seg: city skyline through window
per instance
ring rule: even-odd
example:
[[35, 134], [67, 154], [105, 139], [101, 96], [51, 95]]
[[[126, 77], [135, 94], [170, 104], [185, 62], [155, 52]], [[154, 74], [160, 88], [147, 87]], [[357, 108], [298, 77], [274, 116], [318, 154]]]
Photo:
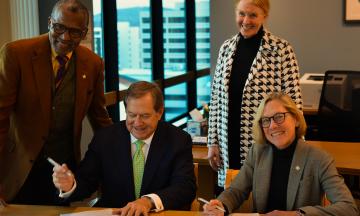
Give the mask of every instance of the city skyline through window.
[[[118, 43], [118, 62], [119, 90], [125, 90], [133, 82], [141, 80], [152, 81], [152, 44], [150, 4], [150, 0], [117, 0], [117, 21]], [[185, 0], [166, 0], [162, 2], [163, 4], [163, 36], [164, 78], [177, 76], [186, 73], [186, 40], [188, 39], [186, 35]], [[195, 0], [196, 12], [196, 69], [210, 68], [210, 39], [209, 6], [209, 0]], [[165, 89], [165, 120], [170, 120], [187, 111], [187, 102], [186, 83], [182, 83]], [[93, 0], [94, 24], [94, 48], [96, 53], [104, 58], [103, 52], [101, 0]], [[197, 80], [197, 106], [201, 105], [202, 101], [208, 102], [210, 93], [210, 77], [206, 76]], [[120, 108], [120, 119], [125, 119], [125, 113], [122, 105]]]

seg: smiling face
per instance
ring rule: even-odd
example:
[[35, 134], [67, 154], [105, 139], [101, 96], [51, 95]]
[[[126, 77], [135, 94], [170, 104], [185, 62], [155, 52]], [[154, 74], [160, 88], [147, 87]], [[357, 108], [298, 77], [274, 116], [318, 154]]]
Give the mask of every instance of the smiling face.
[[154, 102], [151, 93], [148, 93], [143, 96], [139, 98], [128, 98], [126, 108], [126, 114], [127, 112], [126, 121], [126, 126], [129, 132], [136, 138], [142, 140], [146, 139], [151, 136], [151, 135], [156, 129], [159, 121], [163, 113], [163, 107], [159, 111], [155, 111], [154, 106]]
[[[65, 5], [60, 6], [48, 21], [49, 31], [49, 38], [51, 46], [55, 51], [58, 55], [65, 55], [70, 52], [74, 50], [86, 36], [87, 20], [85, 13], [81, 12], [77, 12], [77, 13], [70, 11], [66, 9], [66, 3]], [[84, 35], [80, 37], [76, 38], [70, 36], [68, 29], [76, 29], [74, 30], [84, 31]], [[67, 30], [60, 34], [54, 31], [54, 24], [59, 24], [67, 28]]]
[[236, 22], [238, 26], [239, 30], [241, 34], [244, 38], [249, 38], [257, 34], [257, 33], [265, 21], [267, 16], [266, 16], [264, 11], [259, 7], [252, 3], [251, 0], [243, 0], [239, 1], [236, 7], [235, 14], [236, 12]]
[[[280, 123], [275, 123], [273, 119], [272, 119], [269, 127], [263, 129], [264, 134], [266, 138], [269, 142], [273, 144], [279, 149], [283, 149], [287, 147], [294, 141], [296, 137], [295, 128], [299, 123], [291, 113], [286, 113], [285, 116], [284, 122]], [[265, 105], [262, 117], [271, 117], [278, 113], [283, 113], [288, 112], [279, 100], [271, 100]]]

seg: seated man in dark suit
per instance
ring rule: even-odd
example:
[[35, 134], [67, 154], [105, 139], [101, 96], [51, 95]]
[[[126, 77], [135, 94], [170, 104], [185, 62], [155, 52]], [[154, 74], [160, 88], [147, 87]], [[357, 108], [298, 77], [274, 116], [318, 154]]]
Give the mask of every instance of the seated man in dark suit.
[[[164, 110], [164, 103], [161, 91], [157, 85], [149, 82], [141, 81], [131, 85], [127, 91], [125, 102], [127, 116], [126, 120], [109, 127], [97, 131], [77, 172], [74, 176], [65, 164], [54, 167], [53, 180], [55, 186], [61, 190], [60, 197], [65, 197], [70, 201], [76, 201], [87, 197], [97, 190], [100, 184], [101, 196], [96, 206], [109, 207], [122, 207], [116, 212], [123, 215], [146, 214], [151, 210], [158, 211], [170, 209], [175, 210], [190, 207], [191, 203], [195, 196], [196, 188], [193, 165], [191, 137], [184, 131], [168, 123], [160, 121]], [[140, 146], [141, 151], [136, 150]]]

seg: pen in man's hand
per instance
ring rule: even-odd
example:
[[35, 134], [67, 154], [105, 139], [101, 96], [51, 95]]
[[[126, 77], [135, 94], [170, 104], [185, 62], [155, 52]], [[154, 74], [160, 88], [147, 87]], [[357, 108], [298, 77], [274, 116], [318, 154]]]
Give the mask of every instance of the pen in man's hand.
[[[61, 165], [52, 159], [53, 158], [47, 157], [47, 161], [54, 166], [61, 166]], [[71, 176], [72, 175], [70, 170], [69, 170], [65, 173], [69, 176]]]
[[47, 161], [54, 166], [61, 166], [61, 165], [52, 159], [53, 158], [47, 157]]
[[[207, 204], [211, 203], [209, 201], [199, 197], [198, 200], [206, 204]], [[221, 211], [226, 212], [224, 208], [221, 207], [216, 205], [215, 208]]]

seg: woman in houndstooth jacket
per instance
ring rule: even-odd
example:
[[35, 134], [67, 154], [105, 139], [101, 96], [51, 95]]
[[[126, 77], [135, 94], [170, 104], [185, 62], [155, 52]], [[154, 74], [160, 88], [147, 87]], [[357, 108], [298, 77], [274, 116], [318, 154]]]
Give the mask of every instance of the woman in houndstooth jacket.
[[299, 109], [302, 109], [302, 102], [299, 84], [299, 67], [293, 49], [287, 41], [275, 36], [262, 26], [269, 15], [269, 0], [236, 0], [235, 4], [236, 22], [239, 30], [238, 34], [227, 40], [223, 43], [220, 49], [212, 85], [209, 119], [208, 149], [208, 156], [211, 167], [218, 172], [218, 185], [223, 188], [225, 179], [225, 173], [227, 168], [239, 169], [244, 161], [248, 151], [253, 143], [253, 139], [251, 131], [253, 120], [258, 106], [262, 99], [268, 94], [275, 91], [283, 92], [289, 95], [297, 105]]

